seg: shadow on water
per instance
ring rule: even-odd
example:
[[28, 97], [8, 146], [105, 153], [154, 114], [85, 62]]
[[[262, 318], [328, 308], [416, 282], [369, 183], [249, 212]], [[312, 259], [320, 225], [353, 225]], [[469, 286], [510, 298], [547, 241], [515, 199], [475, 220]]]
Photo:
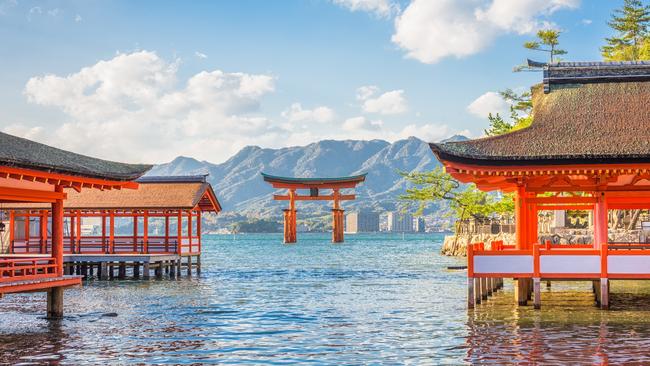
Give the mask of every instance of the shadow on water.
[[542, 310], [534, 310], [531, 305], [522, 307], [515, 305], [512, 289], [508, 288], [486, 303], [468, 312], [466, 344], [459, 348], [466, 348], [465, 361], [472, 364], [500, 364], [527, 363], [556, 365], [561, 364], [650, 364], [650, 286], [644, 282], [613, 281], [610, 299], [611, 310], [604, 311], [597, 308], [589, 283], [553, 283], [553, 288], [542, 293]]

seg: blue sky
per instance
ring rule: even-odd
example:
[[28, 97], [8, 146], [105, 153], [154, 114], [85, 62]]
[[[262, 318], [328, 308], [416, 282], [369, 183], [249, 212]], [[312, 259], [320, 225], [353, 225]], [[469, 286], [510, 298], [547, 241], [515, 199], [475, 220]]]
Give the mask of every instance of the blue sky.
[[610, 32], [606, 23], [613, 9], [623, 1], [599, 0], [381, 0], [191, 1], [52, 1], [0, 0], [0, 116], [0, 130], [82, 153], [116, 160], [161, 163], [180, 155], [221, 163], [245, 145], [272, 147], [301, 145], [322, 139], [399, 139], [413, 135], [426, 140], [438, 140], [460, 132], [478, 138], [487, 125], [486, 112], [508, 109], [493, 93], [508, 88], [524, 89], [541, 80], [540, 73], [512, 73], [512, 67], [528, 57], [543, 60], [545, 56], [521, 48], [537, 29], [552, 26], [562, 29], [561, 44], [569, 53], [565, 60], [600, 60], [599, 48]]

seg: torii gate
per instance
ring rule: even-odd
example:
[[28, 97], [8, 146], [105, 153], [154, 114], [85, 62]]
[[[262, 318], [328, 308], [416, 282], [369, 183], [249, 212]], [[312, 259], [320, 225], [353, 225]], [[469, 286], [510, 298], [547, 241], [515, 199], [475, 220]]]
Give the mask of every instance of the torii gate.
[[[274, 200], [289, 201], [289, 208], [284, 210], [284, 243], [294, 243], [297, 241], [296, 228], [296, 214], [295, 201], [329, 200], [333, 201], [332, 213], [333, 215], [333, 221], [332, 242], [339, 243], [344, 241], [344, 211], [340, 206], [340, 201], [347, 200], [353, 200], [357, 197], [353, 194], [341, 194], [340, 189], [352, 189], [365, 180], [366, 174], [346, 177], [326, 178], [305, 178], [279, 177], [261, 173], [265, 181], [270, 183], [274, 188], [281, 189], [287, 189], [288, 193], [284, 195], [273, 195]], [[310, 195], [300, 195], [295, 192], [300, 189], [309, 189]], [[328, 195], [320, 195], [319, 190], [332, 190], [332, 193]]]

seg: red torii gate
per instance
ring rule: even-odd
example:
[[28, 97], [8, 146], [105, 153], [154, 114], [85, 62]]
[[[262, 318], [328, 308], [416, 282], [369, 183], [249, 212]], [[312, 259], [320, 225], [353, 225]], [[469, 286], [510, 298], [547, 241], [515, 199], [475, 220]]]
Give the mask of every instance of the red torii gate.
[[[357, 197], [353, 194], [341, 194], [340, 189], [352, 189], [365, 180], [366, 174], [345, 177], [327, 178], [304, 178], [284, 177], [274, 176], [263, 173], [261, 173], [265, 181], [271, 184], [273, 188], [282, 189], [287, 189], [288, 193], [284, 195], [273, 195], [274, 200], [289, 201], [289, 208], [284, 210], [284, 243], [295, 243], [297, 240], [296, 230], [297, 232], [295, 201], [329, 200], [333, 201], [332, 213], [333, 217], [332, 242], [339, 243], [344, 241], [344, 211], [340, 206], [340, 201], [347, 200], [353, 200]], [[295, 192], [300, 189], [309, 189], [310, 195], [300, 195]], [[332, 193], [328, 195], [321, 195], [319, 190], [332, 190]]]

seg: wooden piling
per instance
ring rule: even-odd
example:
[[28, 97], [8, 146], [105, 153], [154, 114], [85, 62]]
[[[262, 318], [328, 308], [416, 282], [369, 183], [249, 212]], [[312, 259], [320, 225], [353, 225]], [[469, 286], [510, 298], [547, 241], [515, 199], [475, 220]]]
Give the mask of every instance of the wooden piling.
[[143, 265], [143, 279], [148, 280], [150, 279], [150, 263], [148, 262], [144, 262]]
[[517, 301], [518, 305], [523, 306], [527, 305], [527, 294], [526, 283], [527, 283], [526, 279], [519, 278], [514, 280], [515, 282], [515, 301]]
[[134, 262], [133, 265], [133, 278], [137, 279], [140, 278], [140, 262]]
[[108, 267], [106, 262], [101, 262], [99, 266], [99, 279], [102, 280], [108, 280]]
[[600, 303], [601, 309], [605, 310], [609, 309], [609, 283], [608, 278], [601, 278], [600, 281]]
[[474, 284], [474, 278], [468, 277], [467, 280], [467, 305], [469, 309], [475, 308], [474, 307], [476, 301]]
[[63, 287], [53, 287], [47, 291], [47, 319], [59, 319], [63, 317]]
[[200, 254], [196, 256], [196, 274], [199, 275], [200, 275], [201, 271], [201, 256]]
[[482, 300], [487, 300], [488, 298], [489, 293], [488, 290], [488, 279], [486, 278], [481, 278], [481, 296]]
[[163, 262], [159, 262], [161, 261], [155, 263], [155, 275], [157, 279], [162, 279], [163, 277]]
[[124, 262], [119, 262], [118, 273], [118, 279], [125, 279], [126, 275], [126, 263]]
[[474, 278], [474, 289], [475, 303], [477, 304], [481, 304], [482, 299], [481, 292], [481, 279], [479, 278]]
[[534, 308], [536, 309], [540, 309], [541, 307], [541, 279], [539, 278], [534, 278], [533, 281], [533, 290], [534, 294], [533, 298]]
[[187, 257], [187, 276], [190, 277], [192, 276], [192, 257], [193, 256], [189, 255]]
[[178, 258], [176, 261], [176, 277], [179, 278], [181, 277], [182, 272], [181, 265], [182, 267], [182, 262], [181, 258]]

